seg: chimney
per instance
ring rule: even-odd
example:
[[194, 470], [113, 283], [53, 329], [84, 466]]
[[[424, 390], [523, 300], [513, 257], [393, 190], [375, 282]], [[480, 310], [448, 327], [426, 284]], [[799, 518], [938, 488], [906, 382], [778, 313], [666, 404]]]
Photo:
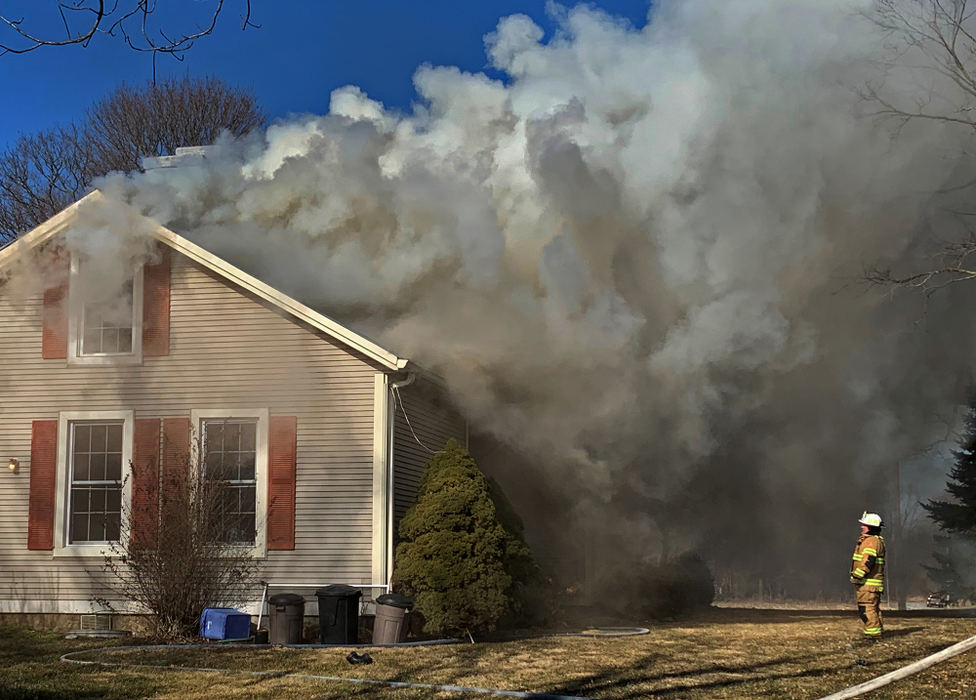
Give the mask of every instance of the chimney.
[[183, 147], [177, 147], [174, 155], [153, 157], [144, 157], [141, 161], [141, 167], [143, 171], [155, 169], [174, 167], [191, 164], [198, 164], [205, 160], [208, 154], [213, 151], [214, 146], [187, 146]]

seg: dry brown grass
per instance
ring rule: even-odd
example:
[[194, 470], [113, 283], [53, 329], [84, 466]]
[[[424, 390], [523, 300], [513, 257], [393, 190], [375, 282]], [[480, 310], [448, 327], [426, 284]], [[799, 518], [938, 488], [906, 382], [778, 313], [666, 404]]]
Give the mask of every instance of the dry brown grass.
[[[692, 619], [651, 625], [651, 634], [636, 637], [604, 638], [558, 636], [447, 646], [369, 649], [375, 664], [355, 667], [345, 662], [346, 649], [252, 649], [211, 647], [199, 650], [131, 651], [105, 649], [90, 657], [112, 662], [228, 669], [223, 674], [131, 668], [92, 669], [65, 668], [65, 672], [87, 673], [86, 682], [124, 683], [126, 678], [155, 698], [350, 698], [359, 697], [404, 698], [459, 697], [454, 693], [399, 689], [299, 678], [295, 674], [304, 674], [517, 690], [607, 698], [816, 698], [889, 672], [976, 633], [976, 616], [960, 617], [970, 611], [887, 613], [885, 640], [872, 643], [859, 639], [859, 624], [853, 612], [726, 609], [713, 609]], [[969, 652], [872, 694], [870, 698], [921, 698], [976, 697], [976, 652]], [[247, 671], [274, 671], [272, 676], [245, 675]]]

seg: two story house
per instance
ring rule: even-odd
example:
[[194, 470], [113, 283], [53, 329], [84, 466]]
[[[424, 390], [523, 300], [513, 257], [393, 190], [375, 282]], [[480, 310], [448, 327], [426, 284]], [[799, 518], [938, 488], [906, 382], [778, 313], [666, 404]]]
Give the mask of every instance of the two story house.
[[[465, 445], [467, 424], [450, 403], [441, 381], [412, 363], [277, 290], [175, 232], [129, 213], [144, 233], [131, 253], [109, 261], [119, 281], [110, 296], [89, 293], [106, 275], [85, 275], [104, 263], [96, 246], [73, 246], [73, 236], [111, 236], [111, 231], [91, 232], [91, 216], [109, 203], [97, 190], [0, 251], [0, 535], [0, 613], [73, 614], [98, 611], [94, 598], [105, 593], [98, 571], [106, 544], [125, 535], [122, 514], [131, 508], [133, 526], [151, 526], [159, 516], [158, 485], [175, 470], [200, 468], [186, 457], [205, 444], [207, 457], [221, 462], [233, 485], [240, 540], [250, 550], [272, 592], [305, 592], [334, 582], [361, 587], [367, 599], [389, 589], [396, 523], [415, 498], [419, 477], [431, 454], [453, 436]], [[139, 467], [131, 480], [123, 478], [128, 463]]]

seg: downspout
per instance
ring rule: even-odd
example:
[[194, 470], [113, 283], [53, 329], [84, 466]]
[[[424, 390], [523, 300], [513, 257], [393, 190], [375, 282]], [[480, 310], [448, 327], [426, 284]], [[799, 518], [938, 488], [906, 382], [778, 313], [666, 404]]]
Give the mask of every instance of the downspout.
[[394, 561], [394, 545], [395, 495], [394, 445], [397, 399], [397, 391], [401, 388], [408, 386], [414, 382], [417, 376], [415, 372], [407, 372], [404, 378], [389, 382], [388, 418], [387, 475], [387, 507], [386, 566], [386, 576], [387, 592], [390, 592]]

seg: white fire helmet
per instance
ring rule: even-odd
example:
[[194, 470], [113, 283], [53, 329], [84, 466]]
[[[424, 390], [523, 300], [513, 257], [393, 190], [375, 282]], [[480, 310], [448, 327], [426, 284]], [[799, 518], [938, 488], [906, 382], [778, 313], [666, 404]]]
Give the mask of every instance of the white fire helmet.
[[882, 521], [881, 516], [875, 513], [871, 513], [864, 511], [858, 522], [871, 527], [882, 527]]

